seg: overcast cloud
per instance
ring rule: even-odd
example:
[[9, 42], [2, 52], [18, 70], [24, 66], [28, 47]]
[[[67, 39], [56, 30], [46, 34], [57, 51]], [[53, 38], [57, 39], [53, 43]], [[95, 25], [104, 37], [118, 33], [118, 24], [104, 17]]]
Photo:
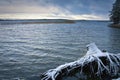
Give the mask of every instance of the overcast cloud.
[[[108, 19], [109, 12], [112, 8], [112, 4], [114, 3], [114, 0], [0, 0], [0, 18], [36, 18], [34, 19], [45, 18], [56, 18], [79, 19], [100, 19], [98, 20], [104, 19]], [[27, 14], [27, 17], [26, 16]]]

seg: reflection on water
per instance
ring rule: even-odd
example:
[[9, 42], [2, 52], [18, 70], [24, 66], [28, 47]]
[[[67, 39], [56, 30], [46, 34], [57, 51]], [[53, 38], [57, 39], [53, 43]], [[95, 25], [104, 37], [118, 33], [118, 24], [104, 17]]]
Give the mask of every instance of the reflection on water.
[[120, 40], [120, 29], [112, 28], [110, 30], [110, 45], [112, 48], [111, 47], [111, 52], [116, 53], [120, 53], [120, 44], [119, 46]]
[[0, 80], [5, 80], [3, 79], [12, 80], [16, 80], [16, 78], [19, 78], [27, 80], [39, 80], [39, 75], [49, 69], [57, 67], [59, 65], [76, 60], [86, 54], [86, 45], [92, 42], [96, 43], [100, 49], [105, 49], [110, 52], [114, 52], [116, 53], [120, 52], [119, 47], [120, 49], [120, 30], [108, 27], [107, 26], [109, 22], [88, 21], [81, 21], [73, 24], [12, 24], [14, 25], [9, 24], [4, 25], [0, 25]]

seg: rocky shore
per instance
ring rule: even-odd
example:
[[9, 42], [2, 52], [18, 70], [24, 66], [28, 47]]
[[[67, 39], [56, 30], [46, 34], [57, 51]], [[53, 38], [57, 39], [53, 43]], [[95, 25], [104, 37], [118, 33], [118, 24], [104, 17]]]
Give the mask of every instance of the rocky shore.
[[110, 24], [109, 26], [113, 28], [120, 28], [120, 24]]

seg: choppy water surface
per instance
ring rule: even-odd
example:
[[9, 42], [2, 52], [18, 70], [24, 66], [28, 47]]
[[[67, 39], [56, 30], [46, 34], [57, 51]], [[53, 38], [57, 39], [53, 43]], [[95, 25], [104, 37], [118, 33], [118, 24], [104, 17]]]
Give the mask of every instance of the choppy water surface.
[[80, 21], [73, 24], [5, 24], [1, 24], [0, 27], [0, 80], [17, 80], [21, 79], [22, 80], [39, 80], [39, 75], [49, 69], [54, 68], [62, 64], [76, 60], [85, 55], [86, 51], [86, 46], [88, 43], [95, 42], [98, 46], [101, 49], [105, 49], [110, 52], [115, 53], [119, 53], [120, 51], [120, 29], [111, 28], [106, 26], [110, 23], [108, 22], [88, 21]]

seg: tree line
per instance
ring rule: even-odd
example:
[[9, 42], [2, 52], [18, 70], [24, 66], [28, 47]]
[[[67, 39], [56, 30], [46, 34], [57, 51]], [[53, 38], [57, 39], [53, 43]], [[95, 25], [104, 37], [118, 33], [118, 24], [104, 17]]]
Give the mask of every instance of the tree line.
[[120, 22], [120, 0], [116, 0], [114, 4], [113, 5], [112, 11], [110, 13], [110, 19], [113, 23], [114, 24], [119, 24]]

